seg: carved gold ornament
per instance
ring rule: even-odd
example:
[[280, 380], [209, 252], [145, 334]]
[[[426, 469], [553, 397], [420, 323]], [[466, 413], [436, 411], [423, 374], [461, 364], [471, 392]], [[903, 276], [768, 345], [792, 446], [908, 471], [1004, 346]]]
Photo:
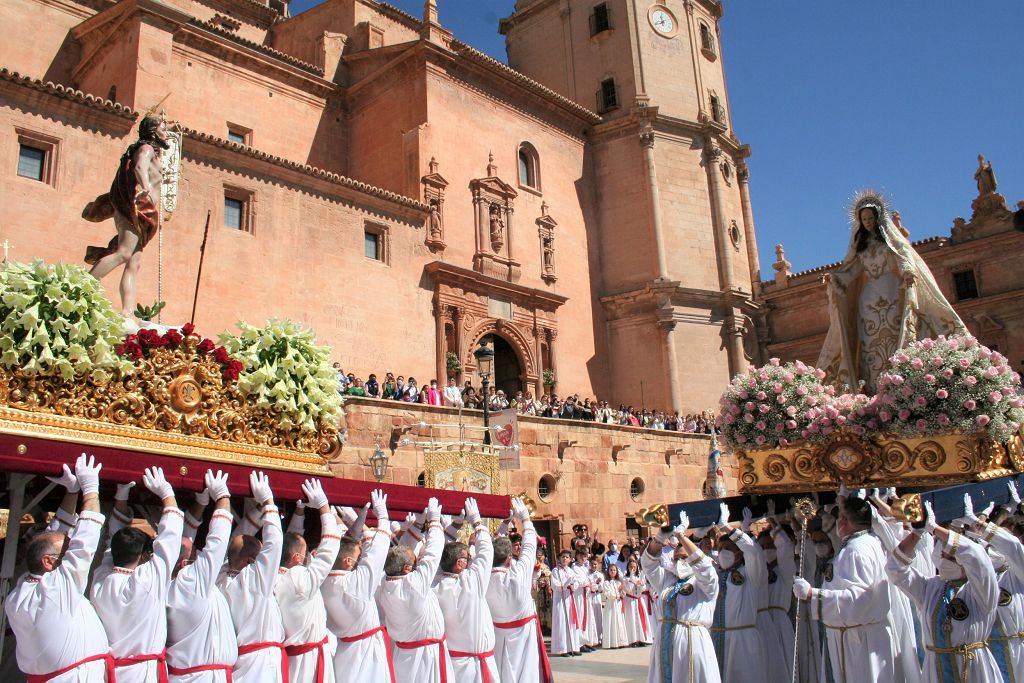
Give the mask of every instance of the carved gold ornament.
[[891, 503], [891, 509], [894, 519], [900, 522], [908, 522], [915, 523], [923, 521], [924, 517], [923, 507], [921, 498], [919, 494], [905, 494]]
[[642, 526], [653, 527], [663, 527], [668, 526], [670, 522], [669, 512], [666, 504], [657, 504], [653, 506], [639, 510], [634, 516], [636, 522]]

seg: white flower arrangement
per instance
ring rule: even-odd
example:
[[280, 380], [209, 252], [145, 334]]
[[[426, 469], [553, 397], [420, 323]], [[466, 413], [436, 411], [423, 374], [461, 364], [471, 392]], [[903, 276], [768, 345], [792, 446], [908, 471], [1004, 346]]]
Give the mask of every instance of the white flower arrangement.
[[1020, 392], [1020, 378], [1002, 355], [983, 346], [974, 337], [959, 335], [918, 341], [896, 353], [890, 360], [890, 370], [880, 377], [876, 401], [881, 428], [909, 437], [958, 431], [967, 434], [985, 430], [997, 441], [1004, 442], [1024, 424], [1024, 399]]
[[803, 439], [809, 420], [808, 412], [829, 405], [834, 389], [823, 385], [824, 371], [799, 362], [780, 365], [779, 359], [773, 358], [768, 365], [751, 370], [734, 378], [720, 399], [720, 413], [717, 422], [723, 441], [730, 447], [743, 449], [785, 446]]
[[319, 424], [334, 424], [340, 419], [342, 402], [338, 389], [338, 376], [331, 365], [329, 347], [316, 345], [313, 331], [289, 320], [272, 320], [262, 329], [243, 322], [238, 323], [239, 335], [221, 334], [219, 341], [233, 357], [245, 366], [237, 383], [242, 392], [256, 399], [257, 404], [276, 411], [283, 429], [298, 429], [302, 431], [316, 431]]
[[124, 320], [105, 296], [99, 282], [79, 266], [59, 263], [50, 265], [36, 259], [31, 264], [7, 263], [0, 271], [0, 362], [6, 370], [16, 370], [28, 375], [58, 375], [66, 380], [88, 375], [94, 382], [107, 382], [117, 373], [132, 374], [134, 363], [116, 354], [115, 348], [121, 341]]

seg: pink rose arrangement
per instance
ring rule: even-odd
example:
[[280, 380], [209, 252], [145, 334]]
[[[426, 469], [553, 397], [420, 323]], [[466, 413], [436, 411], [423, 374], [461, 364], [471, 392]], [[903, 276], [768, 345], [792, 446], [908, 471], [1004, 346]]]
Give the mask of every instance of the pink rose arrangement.
[[871, 431], [876, 431], [880, 425], [876, 403], [872, 398], [862, 394], [845, 393], [833, 397], [823, 405], [813, 407], [807, 411], [808, 422], [802, 432], [802, 436], [805, 440], [815, 442], [827, 441], [832, 434], [843, 427], [859, 436]]

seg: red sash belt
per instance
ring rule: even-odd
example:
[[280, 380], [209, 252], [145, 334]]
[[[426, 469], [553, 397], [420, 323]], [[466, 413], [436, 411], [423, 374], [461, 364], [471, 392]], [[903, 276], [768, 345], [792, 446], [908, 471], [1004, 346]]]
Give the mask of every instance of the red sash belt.
[[646, 603], [647, 612], [649, 615], [653, 615], [652, 596], [650, 592], [645, 590], [642, 595]]
[[563, 589], [569, 592], [569, 597], [571, 608], [571, 622], [574, 628], [578, 629], [580, 628], [575, 600], [572, 589], [571, 588]]
[[289, 657], [297, 657], [317, 649], [317, 655], [315, 683], [324, 683], [325, 675], [325, 662], [324, 647], [328, 641], [328, 637], [326, 636], [320, 641], [310, 642], [306, 643], [286, 646], [285, 651]]
[[221, 670], [225, 672], [227, 683], [233, 683], [232, 668], [230, 665], [216, 664], [209, 664], [192, 667], [182, 668], [171, 666], [168, 667], [170, 674], [178, 676], [207, 671], [216, 671]]
[[289, 683], [289, 668], [288, 657], [285, 646], [281, 642], [268, 641], [241, 645], [238, 649], [238, 657], [271, 648], [277, 648], [281, 650], [281, 667], [282, 683]]
[[589, 589], [585, 587], [582, 589], [583, 611], [584, 611], [583, 622], [581, 629], [585, 631], [588, 625], [589, 609], [589, 600], [588, 595]]
[[445, 636], [440, 638], [434, 639], [426, 639], [415, 641], [402, 642], [398, 641], [393, 641], [395, 646], [402, 649], [414, 649], [434, 645], [438, 645], [439, 669], [441, 683], [447, 683], [447, 673], [445, 657]]
[[636, 601], [637, 610], [642, 627], [644, 638], [648, 637], [648, 628], [646, 614], [642, 604], [641, 596], [635, 596], [627, 593], [627, 597], [628, 597]]
[[513, 629], [522, 627], [526, 625], [531, 621], [535, 622], [537, 634], [537, 643], [539, 654], [539, 658], [543, 676], [540, 683], [552, 683], [553, 679], [549, 660], [545, 646], [544, 641], [541, 624], [538, 616], [536, 613], [528, 617], [509, 622], [494, 622], [495, 628], [506, 629]]
[[127, 667], [142, 663], [149, 661], [158, 661], [157, 670], [158, 683], [168, 683], [168, 673], [166, 661], [166, 648], [158, 654], [138, 655], [119, 658], [115, 658], [114, 663], [116, 667]]
[[449, 655], [453, 658], [475, 658], [479, 660], [482, 674], [482, 683], [491, 683], [489, 668], [487, 667], [486, 658], [494, 656], [494, 649], [490, 651], [481, 653], [473, 653], [450, 650]]
[[107, 683], [116, 683], [116, 678], [114, 661], [113, 656], [109, 653], [104, 653], [91, 656], [78, 661], [59, 670], [48, 674], [31, 674], [27, 675], [27, 679], [28, 683], [46, 683], [55, 678], [91, 662], [102, 660], [105, 662], [105, 671]]
[[379, 626], [375, 628], [354, 636], [341, 637], [340, 642], [349, 643], [355, 642], [369, 638], [379, 632], [382, 633], [391, 683], [396, 683], [392, 653], [390, 645], [390, 640], [388, 632], [384, 626]]

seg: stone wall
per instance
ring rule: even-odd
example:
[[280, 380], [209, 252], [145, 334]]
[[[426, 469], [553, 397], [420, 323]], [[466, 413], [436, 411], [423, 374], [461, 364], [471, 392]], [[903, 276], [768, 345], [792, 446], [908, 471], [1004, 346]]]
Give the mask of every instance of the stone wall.
[[[524, 491], [537, 503], [537, 519], [551, 523], [545, 527], [567, 542], [574, 524], [583, 522], [605, 542], [609, 537], [622, 538], [627, 532], [627, 522], [637, 510], [650, 505], [700, 499], [709, 449], [710, 436], [525, 416], [520, 418], [521, 469], [502, 473], [496, 492], [514, 494]], [[393, 429], [415, 425], [421, 421], [434, 424], [453, 424], [458, 422], [458, 410], [363, 398], [347, 398], [345, 406], [348, 440], [332, 467], [339, 476], [358, 479], [373, 478], [369, 463], [378, 436], [386, 453]], [[424, 469], [424, 458], [420, 446], [399, 446], [391, 458], [385, 481], [412, 486]], [[722, 464], [730, 494], [736, 489], [736, 459], [724, 456]], [[481, 411], [464, 411], [463, 418], [465, 425], [483, 425]], [[544, 500], [537, 488], [543, 476], [553, 483], [551, 494]], [[449, 440], [457, 436], [457, 428], [434, 430], [435, 439]], [[643, 492], [634, 499], [629, 490], [634, 479], [642, 481]], [[427, 430], [415, 428], [410, 437], [420, 440], [430, 437]], [[480, 439], [480, 430], [467, 430], [467, 439]]]

